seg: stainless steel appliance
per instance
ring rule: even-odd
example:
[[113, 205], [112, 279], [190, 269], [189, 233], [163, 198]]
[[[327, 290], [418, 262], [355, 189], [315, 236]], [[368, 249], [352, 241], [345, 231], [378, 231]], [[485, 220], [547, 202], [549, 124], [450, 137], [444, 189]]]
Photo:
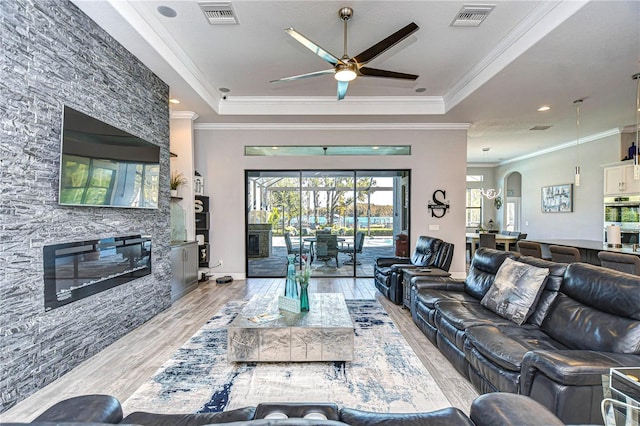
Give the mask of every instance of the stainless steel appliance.
[[604, 197], [604, 234], [606, 242], [606, 228], [610, 225], [615, 225], [621, 227], [621, 244], [640, 244], [640, 195], [629, 195], [627, 196]]

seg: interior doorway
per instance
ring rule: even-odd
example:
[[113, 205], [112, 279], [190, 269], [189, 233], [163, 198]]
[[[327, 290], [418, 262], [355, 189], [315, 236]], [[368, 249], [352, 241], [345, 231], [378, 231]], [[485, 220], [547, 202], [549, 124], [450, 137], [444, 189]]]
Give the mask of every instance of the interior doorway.
[[409, 233], [409, 170], [252, 170], [245, 172], [246, 194], [246, 263], [247, 277], [284, 277], [286, 273], [287, 255], [293, 255], [299, 268], [307, 261], [314, 277], [372, 277], [374, 258], [395, 255], [394, 237], [402, 232]]
[[503, 228], [508, 231], [521, 231], [521, 185], [522, 175], [518, 172], [513, 172], [505, 177], [506, 197], [505, 209], [502, 217], [504, 225]]

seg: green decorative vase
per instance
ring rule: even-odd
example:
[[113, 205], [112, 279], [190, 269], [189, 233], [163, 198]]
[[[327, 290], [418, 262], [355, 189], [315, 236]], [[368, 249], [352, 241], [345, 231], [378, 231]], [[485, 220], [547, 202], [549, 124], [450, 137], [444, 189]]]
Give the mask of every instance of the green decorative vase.
[[308, 284], [308, 282], [302, 283], [304, 282], [300, 282], [300, 308], [302, 312], [308, 312], [309, 310]]

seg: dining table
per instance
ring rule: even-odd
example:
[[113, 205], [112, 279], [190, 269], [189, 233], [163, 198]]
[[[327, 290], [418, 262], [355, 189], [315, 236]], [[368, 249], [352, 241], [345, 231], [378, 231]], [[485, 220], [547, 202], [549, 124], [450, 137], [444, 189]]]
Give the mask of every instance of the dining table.
[[[315, 256], [315, 243], [317, 242], [317, 238], [315, 237], [303, 237], [303, 241], [305, 242], [309, 242], [310, 244], [310, 250], [311, 260], [310, 258], [311, 264], [314, 260]], [[345, 242], [347, 238], [341, 237], [337, 237], [337, 241], [338, 243]]]
[[[515, 236], [496, 233], [496, 243], [500, 243], [504, 244], [504, 250], [509, 252], [509, 247], [517, 242], [518, 238]], [[470, 256], [472, 259], [475, 252], [476, 246], [479, 242], [480, 237], [480, 233], [466, 233], [466, 237], [467, 241], [471, 243]]]

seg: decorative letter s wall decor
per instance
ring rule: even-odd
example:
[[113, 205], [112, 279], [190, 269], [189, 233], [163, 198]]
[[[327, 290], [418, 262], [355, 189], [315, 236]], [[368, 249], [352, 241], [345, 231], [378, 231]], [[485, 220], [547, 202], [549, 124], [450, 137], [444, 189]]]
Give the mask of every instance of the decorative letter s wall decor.
[[[442, 218], [450, 207], [448, 200], [445, 200], [446, 194], [444, 190], [435, 190], [432, 196], [432, 201], [428, 201], [428, 208], [431, 212], [432, 217]], [[441, 194], [442, 199], [438, 199], [436, 195]]]

